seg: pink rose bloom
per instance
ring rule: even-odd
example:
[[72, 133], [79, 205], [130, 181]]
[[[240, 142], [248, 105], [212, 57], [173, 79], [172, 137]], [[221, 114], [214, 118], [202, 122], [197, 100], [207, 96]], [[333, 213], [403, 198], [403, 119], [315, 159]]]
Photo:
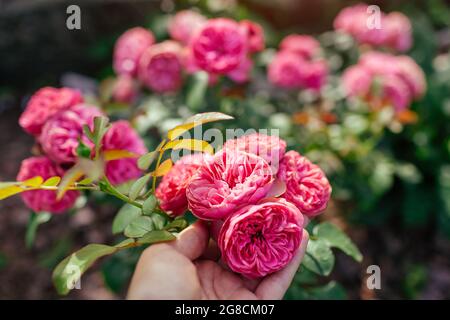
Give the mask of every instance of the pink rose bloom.
[[282, 88], [291, 89], [299, 88], [303, 85], [302, 62], [300, 58], [295, 54], [285, 51], [280, 51], [282, 52], [278, 52], [270, 63], [268, 67], [268, 78], [271, 83], [277, 86]]
[[265, 41], [263, 28], [259, 24], [249, 20], [240, 20], [240, 25], [244, 28], [247, 39], [248, 49], [249, 53], [254, 53], [259, 52], [263, 50], [265, 46]]
[[[61, 213], [67, 210], [73, 206], [76, 200], [79, 195], [79, 191], [67, 191], [61, 200], [56, 200], [56, 191], [44, 190], [37, 190], [33, 191], [27, 191], [20, 194], [27, 207], [36, 212], [42, 212]], [[55, 165], [46, 156], [42, 156], [38, 157], [33, 157], [23, 160], [17, 177], [18, 182], [30, 179], [37, 176], [41, 176], [45, 180], [54, 176], [64, 176], [64, 171]]]
[[317, 91], [321, 89], [323, 85], [325, 85], [327, 79], [328, 73], [328, 67], [325, 60], [318, 60], [314, 61], [311, 61], [304, 64], [302, 69], [303, 77], [303, 82], [302, 87]]
[[61, 110], [67, 109], [76, 104], [83, 102], [83, 97], [79, 91], [68, 88], [62, 88], [44, 87], [36, 92], [31, 98], [28, 103], [25, 110], [19, 118], [19, 124], [25, 131], [35, 136], [40, 135], [43, 126], [48, 119]]
[[102, 112], [97, 107], [84, 104], [79, 104], [60, 112], [53, 116], [50, 120], [46, 122], [42, 130], [42, 134], [39, 138], [42, 148], [49, 158], [59, 164], [74, 164], [78, 156], [76, 150], [79, 144], [79, 139], [88, 146], [92, 146], [92, 144], [83, 133], [83, 126], [87, 124], [92, 128], [95, 117], [104, 116]]
[[293, 34], [288, 36], [284, 38], [280, 44], [280, 51], [287, 51], [292, 52], [298, 54], [304, 58], [308, 60], [318, 55], [321, 51], [320, 44], [317, 40], [310, 36], [304, 35]]
[[367, 95], [370, 91], [373, 80], [373, 75], [363, 66], [357, 64], [346, 69], [343, 74], [342, 79], [343, 86], [345, 91], [348, 96], [357, 96], [362, 97]]
[[412, 27], [409, 19], [403, 14], [399, 12], [393, 12], [388, 14], [383, 21], [383, 26], [386, 30], [386, 46], [394, 49], [400, 52], [406, 51], [410, 49], [412, 45]]
[[302, 242], [304, 217], [296, 207], [283, 199], [270, 199], [259, 204], [245, 206], [228, 217], [222, 227], [219, 234], [218, 245], [222, 254], [222, 258], [233, 271], [252, 279], [260, 278], [282, 269], [291, 261]]
[[136, 100], [138, 93], [138, 87], [133, 78], [127, 75], [119, 75], [116, 80], [113, 87], [112, 97], [114, 101], [127, 104], [132, 103]]
[[396, 56], [396, 61], [395, 63], [396, 69], [395, 73], [405, 82], [414, 98], [420, 98], [425, 93], [427, 85], [425, 75], [423, 71], [420, 67], [412, 58], [408, 56], [403, 55], [401, 56]]
[[391, 75], [387, 75], [382, 78], [381, 83], [382, 89], [382, 93], [384, 100], [392, 104], [396, 111], [401, 111], [407, 108], [410, 104], [412, 100], [411, 92], [405, 82], [399, 77], [393, 74]]
[[173, 41], [167, 41], [154, 45], [147, 50], [142, 56], [139, 67], [139, 79], [150, 89], [158, 93], [173, 92], [178, 90], [182, 83], [182, 49], [180, 45]]
[[211, 158], [207, 159], [204, 164], [198, 171], [187, 188], [187, 196], [189, 209], [200, 219], [209, 220], [215, 220], [225, 218], [238, 207], [244, 204], [252, 204], [256, 203], [266, 195], [271, 186], [274, 179], [269, 165], [263, 158], [249, 153], [241, 152], [234, 152], [226, 149], [222, 149]]
[[136, 76], [141, 55], [155, 42], [152, 32], [141, 27], [136, 27], [128, 30], [119, 37], [115, 45], [113, 57], [113, 66], [116, 73], [122, 75]]
[[205, 24], [207, 20], [204, 16], [197, 12], [192, 10], [182, 10], [175, 14], [175, 16], [169, 21], [168, 31], [172, 39], [180, 42], [184, 45], [188, 45], [194, 33], [198, 30]]
[[409, 19], [404, 15], [398, 12], [394, 12], [387, 15], [380, 11], [380, 28], [368, 28], [367, 23], [374, 12], [368, 11], [369, 6], [365, 4], [358, 4], [344, 9], [339, 13], [334, 22], [334, 29], [347, 33], [353, 37], [358, 43], [371, 45], [377, 47], [387, 47], [399, 51], [406, 51], [412, 46], [412, 29]]
[[219, 18], [215, 19], [210, 19], [195, 35], [190, 43], [190, 47], [192, 51], [192, 57], [196, 65], [201, 69], [210, 73], [221, 74], [225, 74], [238, 67], [242, 60], [247, 55], [247, 38], [244, 29], [236, 22], [230, 19], [224, 18]]
[[188, 204], [186, 194], [186, 190], [191, 180], [208, 155], [198, 154], [187, 155], [178, 160], [168, 173], [163, 178], [156, 190], [155, 195], [158, 199], [160, 203], [160, 207], [166, 212], [172, 216], [178, 216], [183, 214], [187, 210]]
[[235, 82], [241, 84], [249, 81], [251, 72], [253, 65], [253, 61], [249, 58], [247, 57], [243, 59], [238, 67], [227, 74], [228, 77]]
[[[131, 126], [129, 122], [124, 120], [120, 120], [113, 123], [103, 138], [102, 145], [102, 150], [125, 150], [135, 154], [138, 156], [145, 154], [147, 150], [143, 141], [137, 133]], [[137, 157], [135, 158], [127, 158], [109, 161], [106, 163], [105, 172], [107, 178], [112, 184], [117, 185], [139, 177], [141, 176], [142, 172], [137, 165]]]
[[245, 135], [236, 139], [229, 140], [225, 143], [223, 147], [230, 150], [234, 152], [241, 151], [254, 154], [260, 156], [270, 164], [275, 175], [278, 170], [279, 164], [284, 155], [286, 151], [286, 142], [282, 139], [276, 136], [270, 136], [257, 133], [253, 133], [255, 134]]
[[323, 171], [316, 165], [310, 162], [307, 158], [302, 156], [297, 151], [290, 151], [285, 154], [280, 166], [278, 174], [278, 178], [286, 183], [286, 191], [281, 197], [294, 204], [299, 209], [301, 213], [311, 218], [321, 213], [326, 207], [331, 195], [331, 187]]

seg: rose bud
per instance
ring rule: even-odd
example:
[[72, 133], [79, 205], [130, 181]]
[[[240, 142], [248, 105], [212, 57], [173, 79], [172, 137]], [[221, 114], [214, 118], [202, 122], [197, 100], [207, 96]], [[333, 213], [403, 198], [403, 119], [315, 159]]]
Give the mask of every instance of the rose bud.
[[[60, 200], [56, 200], [56, 191], [44, 190], [36, 190], [32, 191], [26, 191], [20, 194], [26, 206], [36, 212], [42, 212], [61, 213], [71, 208], [79, 195], [79, 191], [67, 191]], [[45, 180], [51, 177], [57, 176], [61, 177], [64, 175], [64, 171], [56, 165], [52, 163], [50, 159], [44, 156], [33, 157], [23, 160], [17, 177], [17, 181], [22, 181], [39, 176]]]
[[269, 199], [259, 204], [245, 206], [229, 216], [225, 221], [220, 230], [218, 242], [223, 261], [234, 271], [252, 279], [263, 277], [282, 269], [289, 263], [299, 248], [302, 239], [304, 219], [299, 210], [292, 204], [283, 199]]

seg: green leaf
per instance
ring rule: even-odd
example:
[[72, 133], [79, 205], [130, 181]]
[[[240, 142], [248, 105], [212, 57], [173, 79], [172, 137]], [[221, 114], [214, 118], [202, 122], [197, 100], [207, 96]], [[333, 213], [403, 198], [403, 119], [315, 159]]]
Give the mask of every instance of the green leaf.
[[309, 295], [309, 299], [326, 300], [344, 300], [348, 297], [343, 287], [336, 282], [334, 281], [330, 281], [329, 283], [323, 286], [315, 287], [311, 288], [308, 293]]
[[115, 253], [118, 249], [111, 246], [99, 244], [89, 244], [63, 260], [55, 269], [52, 276], [53, 282], [59, 294], [65, 295], [71, 290], [80, 279], [82, 274], [99, 258]]
[[310, 239], [308, 243], [307, 250], [302, 263], [304, 267], [308, 269], [313, 272], [323, 276], [328, 276], [331, 272], [334, 266], [335, 258], [327, 242], [323, 240], [319, 239]]
[[177, 218], [168, 224], [164, 229], [170, 231], [175, 231], [179, 232], [184, 229], [188, 226], [188, 222], [185, 219], [181, 218]]
[[144, 215], [148, 215], [152, 214], [157, 204], [157, 200], [155, 196], [152, 193], [144, 202], [143, 204], [142, 211]]
[[78, 157], [90, 159], [91, 153], [91, 149], [87, 146], [80, 140], [79, 141], [76, 151]]
[[174, 140], [185, 132], [199, 125], [206, 123], [223, 120], [230, 120], [234, 117], [218, 112], [208, 112], [204, 113], [197, 114], [185, 120], [184, 123], [170, 130], [167, 135], [170, 140]]
[[148, 169], [157, 157], [159, 153], [158, 151], [152, 151], [139, 157], [137, 161], [138, 168], [144, 171]]
[[158, 213], [153, 213], [151, 217], [154, 227], [155, 230], [162, 230], [166, 224], [167, 222], [167, 221], [166, 217]]
[[115, 217], [112, 226], [112, 230], [113, 234], [117, 234], [123, 232], [125, 229], [133, 220], [141, 215], [141, 210], [135, 206], [134, 206], [130, 204], [125, 204], [125, 205], [121, 207], [121, 208]]
[[162, 242], [171, 241], [177, 238], [171, 233], [165, 230], [155, 230], [147, 233], [140, 238], [138, 239], [138, 243], [141, 244], [152, 244]]
[[313, 231], [313, 234], [321, 240], [327, 242], [328, 246], [333, 248], [337, 248], [341, 250], [345, 253], [350, 256], [357, 261], [360, 262], [362, 261], [362, 254], [349, 237], [338, 228], [334, 225], [328, 222], [324, 222], [316, 226]]
[[125, 228], [124, 232], [125, 236], [132, 238], [137, 238], [141, 237], [145, 234], [154, 229], [154, 226], [151, 218], [147, 216], [139, 216], [132, 220], [130, 224]]
[[130, 188], [129, 193], [129, 197], [131, 200], [135, 200], [140, 194], [143, 189], [144, 189], [151, 177], [151, 175], [149, 174], [147, 174], [138, 179]]
[[51, 219], [52, 215], [51, 214], [47, 212], [43, 212], [39, 213], [32, 212], [29, 219], [25, 236], [25, 241], [27, 248], [31, 248], [34, 242], [39, 225], [40, 225], [47, 222]]

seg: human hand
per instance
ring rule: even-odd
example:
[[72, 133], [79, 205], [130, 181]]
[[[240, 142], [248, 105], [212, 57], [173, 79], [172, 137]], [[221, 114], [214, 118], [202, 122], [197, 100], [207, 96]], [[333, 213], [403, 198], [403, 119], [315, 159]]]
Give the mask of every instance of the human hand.
[[207, 224], [199, 220], [181, 233], [174, 242], [152, 245], [144, 251], [138, 263], [129, 288], [128, 299], [172, 299], [176, 300], [189, 299], [247, 299], [251, 300], [258, 299], [281, 299], [287, 290], [304, 256], [308, 240], [308, 233], [304, 230], [301, 245], [291, 261], [285, 268], [262, 279], [254, 280], [247, 279], [231, 271], [220, 262], [218, 249], [214, 242], [210, 240], [210, 236]]

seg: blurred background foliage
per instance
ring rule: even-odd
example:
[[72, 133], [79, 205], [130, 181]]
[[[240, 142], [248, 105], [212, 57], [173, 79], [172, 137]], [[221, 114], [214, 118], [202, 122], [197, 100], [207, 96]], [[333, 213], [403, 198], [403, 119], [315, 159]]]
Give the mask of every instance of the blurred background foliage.
[[[251, 84], [238, 86], [226, 80], [209, 89], [200, 73], [191, 77], [177, 96], [146, 95], [135, 108], [105, 103], [112, 116], [130, 118], [145, 138], [148, 145], [155, 147], [160, 135], [192, 112], [219, 111], [235, 115], [235, 122], [214, 125], [221, 130], [232, 127], [247, 128], [277, 128], [288, 143], [288, 149], [296, 149], [316, 162], [326, 171], [333, 186], [333, 202], [322, 219], [331, 220], [350, 233], [364, 254], [364, 263], [360, 266], [338, 252], [335, 271], [324, 280], [306, 272], [299, 273], [286, 297], [292, 299], [319, 298], [332, 299], [355, 298], [449, 298], [450, 277], [450, 148], [450, 4], [444, 0], [414, 1], [371, 1], [387, 12], [395, 10], [405, 12], [413, 24], [415, 46], [408, 52], [426, 73], [428, 90], [423, 98], [410, 107], [417, 115], [417, 120], [410, 123], [395, 120], [389, 112], [373, 112], [360, 105], [349, 105], [339, 88], [339, 76], [344, 69], [358, 61], [358, 50], [352, 40], [332, 32], [332, 21], [340, 9], [357, 1], [322, 0], [314, 1], [288, 0], [270, 1], [266, 0], [104, 1], [70, 1], [82, 7], [82, 31], [65, 30], [66, 1], [2, 1], [0, 7], [0, 115], [1, 126], [0, 181], [14, 178], [18, 164], [31, 144], [15, 123], [28, 96], [43, 85], [62, 85], [78, 87], [94, 96], [105, 87], [105, 79], [114, 76], [111, 65], [112, 48], [117, 37], [128, 28], [138, 25], [149, 27], [159, 41], [167, 38], [166, 23], [171, 14], [179, 9], [196, 7], [207, 16], [227, 16], [237, 19], [253, 19], [264, 26], [267, 48], [276, 48], [280, 40], [289, 33], [303, 33], [317, 36], [323, 47], [332, 72], [329, 83], [320, 97], [305, 92], [291, 93], [275, 90], [267, 84], [264, 69], [275, 50], [269, 49], [258, 55]], [[77, 213], [80, 231], [62, 236], [65, 232], [57, 231], [65, 222], [52, 222], [40, 232], [35, 250], [30, 254], [19, 251], [25, 258], [20, 258], [11, 253], [6, 234], [7, 225], [25, 228], [23, 219], [12, 218], [3, 211], [26, 211], [19, 201], [0, 204], [0, 220], [5, 222], [0, 229], [0, 281], [12, 289], [19, 276], [30, 278], [24, 269], [20, 273], [11, 267], [15, 260], [40, 261], [44, 279], [50, 268], [76, 244], [113, 237], [105, 224], [119, 205], [99, 195], [93, 205], [94, 211]], [[103, 283], [120, 296], [124, 291], [140, 252], [131, 250], [117, 255], [107, 261], [91, 280], [89, 293], [74, 292], [73, 298], [112, 297], [101, 289]], [[40, 283], [34, 293], [25, 288], [0, 291], [0, 297], [52, 297], [49, 288]], [[372, 264], [380, 265], [382, 273], [382, 289], [373, 291], [365, 289], [366, 267]], [[38, 248], [46, 248], [45, 255]]]

